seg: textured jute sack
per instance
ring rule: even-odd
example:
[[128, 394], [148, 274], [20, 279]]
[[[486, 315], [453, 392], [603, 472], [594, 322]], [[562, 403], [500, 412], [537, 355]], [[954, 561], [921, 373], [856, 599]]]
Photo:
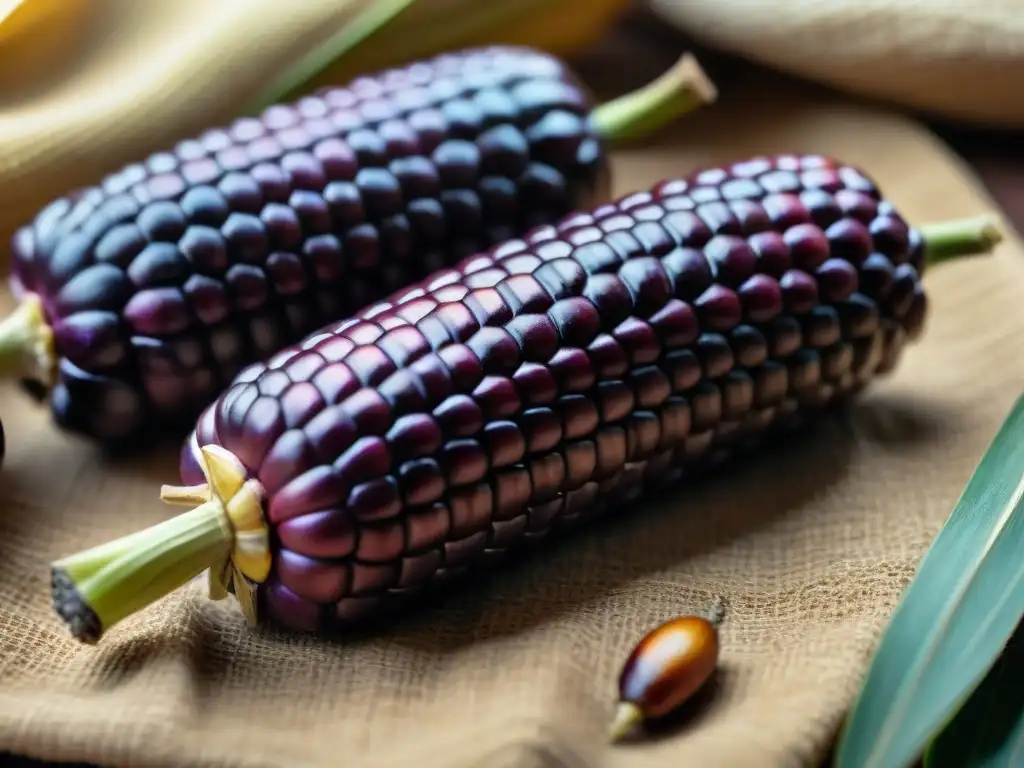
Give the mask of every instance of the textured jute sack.
[[[140, 768], [327, 766], [450, 768], [560, 766], [639, 768], [678, 765], [732, 768], [814, 765], [827, 750], [898, 596], [1024, 383], [1024, 252], [1011, 231], [1006, 242], [989, 259], [947, 264], [928, 275], [932, 315], [927, 337], [909, 351], [900, 369], [847, 414], [830, 417], [800, 440], [723, 470], [716, 478], [617, 509], [610, 520], [451, 596], [444, 603], [368, 636], [326, 640], [247, 630], [232, 603], [207, 601], [201, 580], [117, 626], [94, 648], [73, 643], [50, 610], [49, 560], [136, 529], [176, 511], [157, 502], [159, 483], [177, 480], [172, 453], [126, 465], [108, 464], [91, 446], [59, 434], [10, 387], [0, 392], [9, 449], [0, 484], [0, 747], [34, 757]], [[614, 156], [617, 193], [705, 164], [758, 152], [803, 150], [830, 153], [867, 168], [913, 222], [974, 215], [991, 207], [974, 180], [926, 132], [900, 118], [874, 113], [751, 75], [719, 102], [652, 146]], [[686, 726], [612, 748], [604, 741], [619, 665], [645, 630], [677, 614], [705, 609], [716, 596], [727, 605], [719, 682]]]

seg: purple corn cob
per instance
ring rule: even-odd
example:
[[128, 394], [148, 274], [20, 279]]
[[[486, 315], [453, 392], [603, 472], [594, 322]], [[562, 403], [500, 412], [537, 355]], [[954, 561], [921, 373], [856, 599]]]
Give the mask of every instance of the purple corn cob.
[[[202, 505], [188, 514], [223, 536], [225, 513], [237, 532], [211, 569], [215, 595], [234, 590], [250, 619], [260, 615], [296, 630], [325, 631], [387, 611], [437, 582], [631, 500], [646, 489], [668, 483], [847, 399], [898, 364], [905, 343], [923, 333], [927, 304], [922, 275], [928, 261], [990, 250], [1000, 235], [988, 219], [912, 229], [863, 172], [824, 156], [758, 157], [674, 180], [537, 229], [459, 263], [242, 371], [228, 390], [204, 411], [181, 456], [182, 488], [164, 488], [165, 501]], [[89, 641], [123, 616], [110, 592], [89, 593], [96, 556], [85, 553], [54, 565], [54, 604], [76, 636]], [[118, 587], [128, 605], [135, 578], [151, 587], [167, 567], [181, 575], [186, 560], [197, 574], [212, 562], [177, 543], [137, 572], [127, 567]], [[151, 529], [150, 543], [185, 525], [187, 515]]]
[[[714, 89], [690, 56], [651, 86], [594, 109], [586, 92], [558, 59], [529, 49], [496, 47], [449, 54], [326, 90], [204, 134], [108, 176], [100, 184], [52, 202], [14, 236], [11, 283], [23, 306], [0, 330], [0, 351], [9, 350], [7, 368], [50, 389], [53, 415], [60, 427], [112, 443], [125, 443], [166, 428], [183, 430], [244, 366], [464, 256], [608, 196], [605, 144], [651, 128], [714, 98]], [[24, 339], [20, 348], [4, 339]]]

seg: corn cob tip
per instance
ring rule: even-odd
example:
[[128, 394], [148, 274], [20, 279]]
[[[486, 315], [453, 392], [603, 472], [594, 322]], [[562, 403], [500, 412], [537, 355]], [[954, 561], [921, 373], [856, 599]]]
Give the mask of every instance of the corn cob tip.
[[269, 533], [262, 515], [263, 488], [257, 481], [246, 477], [245, 469], [232, 454], [216, 446], [204, 446], [200, 451], [207, 483], [194, 486], [163, 486], [160, 499], [172, 505], [199, 504], [194, 509], [143, 530], [63, 559], [51, 565], [52, 606], [76, 640], [94, 645], [108, 628], [178, 588], [208, 569], [211, 598], [218, 599], [234, 592], [250, 625], [256, 622], [256, 609], [251, 586], [266, 579], [270, 569]]
[[999, 216], [990, 213], [971, 218], [942, 221], [924, 225], [919, 229], [924, 242], [928, 264], [932, 265], [948, 260], [967, 256], [988, 255], [1005, 239]]
[[652, 134], [690, 112], [716, 101], [718, 96], [717, 87], [692, 53], [685, 53], [666, 71], [653, 81], [630, 93], [625, 94], [595, 108], [590, 115], [597, 131], [611, 144], [636, 140]]
[[18, 304], [14, 311], [0, 323], [0, 375], [37, 382], [48, 388], [55, 384], [57, 363], [52, 329], [47, 321], [40, 298], [37, 294], [29, 293]]
[[629, 702], [620, 702], [617, 707], [608, 731], [609, 741], [614, 742], [622, 740], [643, 720], [643, 713], [636, 704]]

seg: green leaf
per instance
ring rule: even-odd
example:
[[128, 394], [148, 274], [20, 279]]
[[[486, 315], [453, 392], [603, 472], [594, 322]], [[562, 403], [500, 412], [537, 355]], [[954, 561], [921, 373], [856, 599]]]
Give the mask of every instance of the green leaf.
[[949, 725], [930, 746], [925, 758], [925, 768], [1018, 768], [1024, 764], [1024, 667], [1024, 623], [1021, 623], [999, 660]]
[[932, 739], [947, 724], [993, 666], [1024, 614], [1024, 397], [1019, 398], [980, 463], [949, 518], [921, 562], [916, 575], [897, 606], [873, 658], [861, 690], [843, 730], [833, 764], [838, 768], [906, 768], [919, 759]]

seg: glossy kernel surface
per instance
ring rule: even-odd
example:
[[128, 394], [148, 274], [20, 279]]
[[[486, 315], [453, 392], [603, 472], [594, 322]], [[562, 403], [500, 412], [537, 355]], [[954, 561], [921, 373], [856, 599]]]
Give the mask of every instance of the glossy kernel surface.
[[[590, 106], [570, 71], [554, 57], [527, 48], [494, 46], [451, 53], [324, 90], [202, 134], [108, 175], [96, 185], [52, 202], [15, 235], [12, 250], [12, 284], [17, 293], [38, 293], [64, 359], [51, 401], [55, 419], [63, 428], [115, 443], [167, 430], [182, 432], [242, 368], [440, 268], [540, 224], [549, 223], [607, 193], [604, 152], [587, 117]], [[196, 354], [182, 355], [183, 339]]]
[[[778, 156], [722, 167], [715, 174], [676, 179], [543, 226], [465, 258], [245, 369], [203, 413], [182, 456], [182, 480], [189, 484], [203, 481], [193, 455], [197, 444], [217, 443], [233, 453], [267, 489], [266, 512], [277, 551], [296, 554], [259, 589], [266, 617], [294, 628], [329, 629], [393, 610], [412, 597], [604, 514], [630, 514], [639, 495], [694, 474], [851, 397], [897, 365], [906, 343], [920, 333], [926, 314], [920, 245], [870, 181], [854, 168], [817, 156]], [[886, 233], [867, 258], [832, 254], [825, 231], [842, 221], [865, 222], [869, 235]], [[738, 180], [712, 209], [703, 209], [714, 192]], [[741, 217], [759, 222], [760, 232], [743, 234]], [[808, 180], [825, 180], [829, 188], [807, 187]], [[800, 175], [801, 168], [835, 173]]]
[[647, 718], [663, 717], [677, 708], [693, 695], [714, 673], [719, 657], [719, 641], [716, 627], [704, 617], [685, 616], [670, 621], [649, 632], [636, 646], [623, 666], [619, 681], [619, 697], [621, 701], [635, 704]]

